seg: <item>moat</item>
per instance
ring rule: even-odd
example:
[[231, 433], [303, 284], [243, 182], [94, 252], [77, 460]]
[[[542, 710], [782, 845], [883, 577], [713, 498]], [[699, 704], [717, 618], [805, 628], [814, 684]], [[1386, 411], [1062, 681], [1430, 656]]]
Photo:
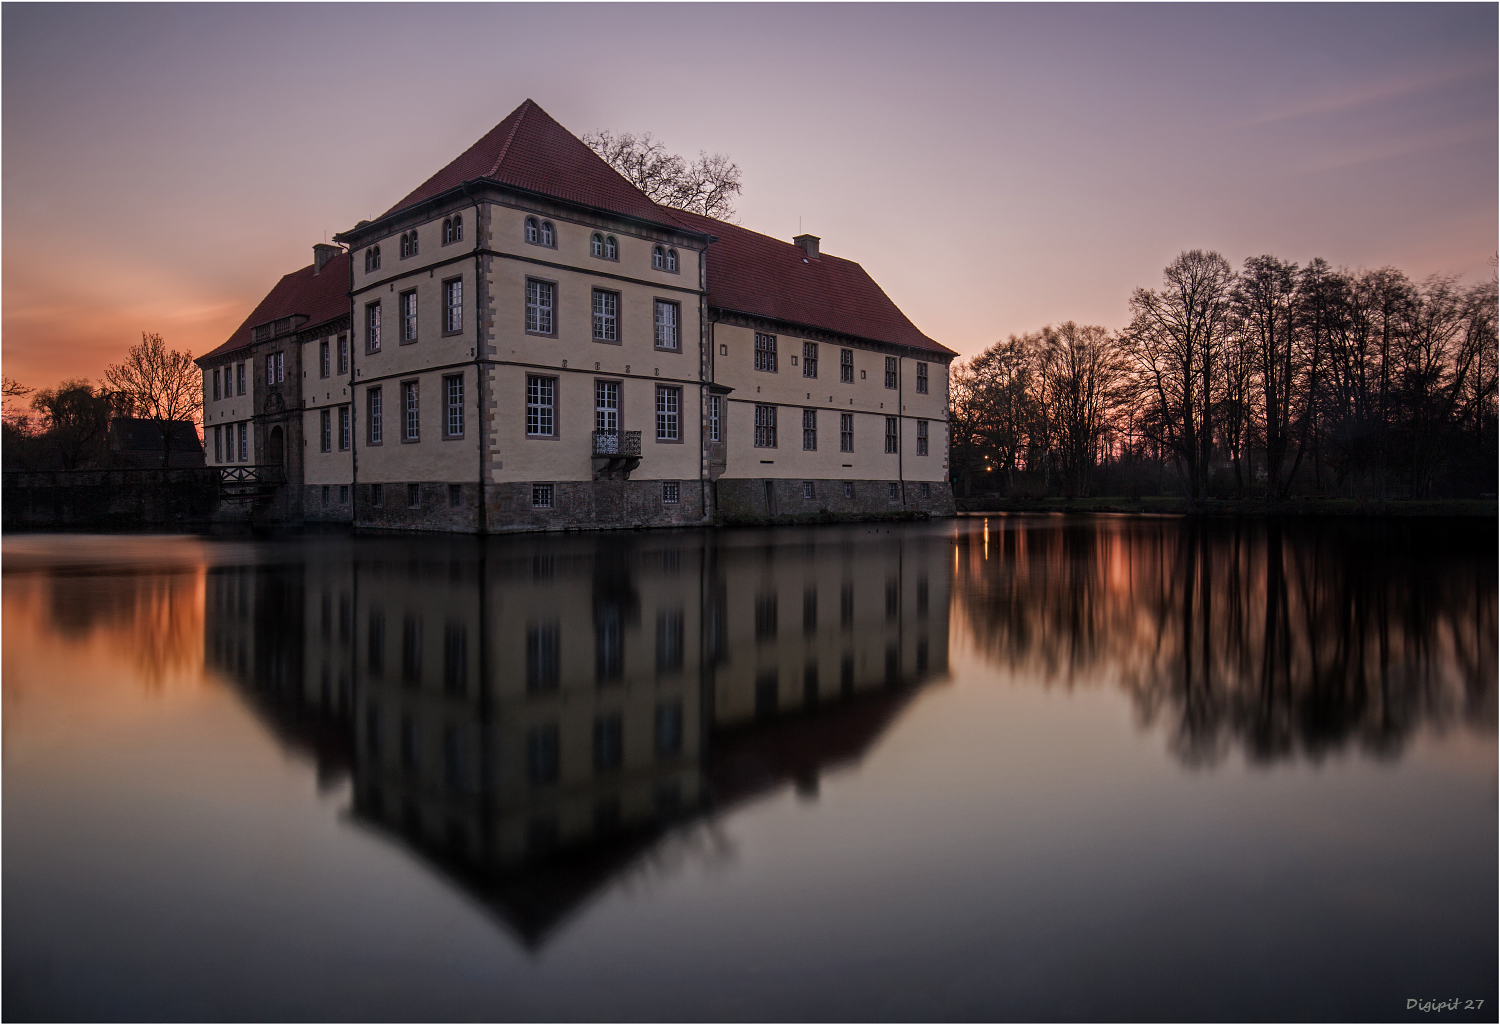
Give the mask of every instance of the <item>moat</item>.
[[934, 522], [494, 537], [6, 535], [4, 543], [4, 1009], [10, 1020], [596, 1020], [1391, 1019], [1413, 999], [1496, 999], [1496, 540], [1493, 521], [1004, 515]]

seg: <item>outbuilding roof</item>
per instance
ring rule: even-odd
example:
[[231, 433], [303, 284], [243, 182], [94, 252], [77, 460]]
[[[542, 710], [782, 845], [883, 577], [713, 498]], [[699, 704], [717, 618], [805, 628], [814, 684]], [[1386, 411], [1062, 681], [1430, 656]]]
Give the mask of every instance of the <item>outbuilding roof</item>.
[[302, 328], [316, 326], [348, 314], [351, 308], [348, 296], [350, 278], [348, 253], [341, 253], [331, 258], [316, 274], [312, 264], [283, 276], [227, 341], [199, 358], [199, 363], [248, 346], [252, 343], [252, 328], [283, 318], [301, 315], [308, 318]]

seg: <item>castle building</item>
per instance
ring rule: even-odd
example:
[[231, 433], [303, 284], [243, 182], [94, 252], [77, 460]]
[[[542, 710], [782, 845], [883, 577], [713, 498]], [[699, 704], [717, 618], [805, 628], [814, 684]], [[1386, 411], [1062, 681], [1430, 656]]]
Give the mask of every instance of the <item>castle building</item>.
[[529, 99], [481, 139], [384, 213], [334, 237], [343, 248], [317, 246], [314, 263], [283, 278], [228, 342], [204, 356], [206, 449], [211, 465], [251, 464], [285, 473], [274, 502], [279, 516], [369, 527], [483, 533], [574, 528], [813, 520], [953, 511], [948, 475], [948, 367], [955, 353], [919, 332], [857, 263], [824, 253], [812, 234], [783, 242], [725, 222], [655, 204]]

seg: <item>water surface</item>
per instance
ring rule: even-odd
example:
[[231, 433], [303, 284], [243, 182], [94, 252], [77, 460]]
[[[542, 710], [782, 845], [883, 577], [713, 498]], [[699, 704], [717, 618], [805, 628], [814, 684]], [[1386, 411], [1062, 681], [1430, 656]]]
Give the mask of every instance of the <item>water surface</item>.
[[1496, 547], [1492, 523], [1010, 517], [928, 524], [495, 538], [10, 536], [4, 539], [4, 1016], [20, 1019], [574, 1020], [1383, 1019], [1405, 1016], [1407, 999], [1484, 999], [1450, 1018], [1493, 1020], [1496, 991]]

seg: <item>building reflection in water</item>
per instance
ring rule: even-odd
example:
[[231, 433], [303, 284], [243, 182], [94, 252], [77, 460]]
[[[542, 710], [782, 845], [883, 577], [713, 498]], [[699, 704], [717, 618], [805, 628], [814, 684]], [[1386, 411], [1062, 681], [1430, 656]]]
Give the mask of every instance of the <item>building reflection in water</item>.
[[316, 538], [261, 563], [211, 567], [206, 585], [205, 650], [209, 665], [236, 682], [283, 741], [312, 753], [326, 782], [352, 772], [355, 818], [413, 847], [491, 907], [527, 944], [540, 944], [575, 907], [686, 824], [787, 783], [812, 797], [822, 772], [863, 755], [920, 684], [947, 674], [952, 543], [942, 531], [915, 533], [855, 527], [522, 538]]
[[1129, 691], [1143, 723], [1166, 725], [1174, 754], [1189, 764], [1213, 763], [1237, 748], [1259, 762], [1295, 756], [1317, 758], [1352, 744], [1375, 755], [1396, 755], [1421, 726], [1442, 729], [1461, 723], [1493, 733], [1496, 723], [1496, 541], [1493, 521], [995, 517], [958, 530], [955, 561], [959, 614], [986, 657], [1011, 671], [1059, 685], [1116, 684]]

